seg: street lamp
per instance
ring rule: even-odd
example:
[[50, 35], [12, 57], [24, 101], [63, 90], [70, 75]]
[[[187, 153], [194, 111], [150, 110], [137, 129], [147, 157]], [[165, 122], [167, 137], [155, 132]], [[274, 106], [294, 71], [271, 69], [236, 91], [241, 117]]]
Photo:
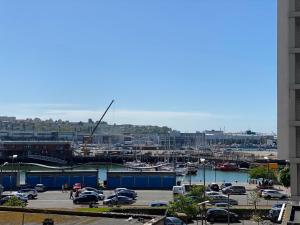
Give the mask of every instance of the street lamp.
[[8, 162], [5, 162], [0, 166], [1, 170], [1, 183], [3, 183], [3, 178], [2, 169], [6, 164], [7, 166]]
[[203, 165], [203, 178], [204, 182], [203, 180], [204, 188], [204, 199], [205, 197], [205, 190], [206, 192], [205, 183], [205, 159], [203, 158], [201, 158], [200, 161]]
[[10, 156], [10, 157], [12, 160], [12, 164], [11, 168], [12, 172], [11, 170], [10, 183], [10, 190], [12, 193], [12, 183], [13, 169], [14, 159], [15, 159], [19, 156], [15, 154], [15, 155]]
[[216, 182], [216, 176], [217, 178], [216, 169], [216, 162], [214, 162], [214, 174], [215, 184]]
[[[201, 205], [203, 207], [201, 213], [201, 224], [203, 225], [203, 211], [205, 210], [206, 206], [206, 204], [210, 202], [210, 200], [209, 202], [208, 200], [197, 204], [200, 208]], [[205, 223], [206, 221], [206, 214], [205, 216]], [[197, 220], [197, 225], [198, 223], [198, 218]]]
[[[269, 159], [266, 155], [264, 158], [266, 161], [267, 159], [267, 174], [268, 184], [269, 184]], [[268, 185], [268, 186], [269, 186], [269, 185]]]
[[289, 167], [289, 163], [290, 161], [289, 160], [285, 160], [286, 162], [286, 167]]
[[227, 204], [228, 218], [228, 225], [230, 225], [230, 195], [231, 191], [230, 190], [227, 194], [228, 196], [227, 201], [228, 199]]

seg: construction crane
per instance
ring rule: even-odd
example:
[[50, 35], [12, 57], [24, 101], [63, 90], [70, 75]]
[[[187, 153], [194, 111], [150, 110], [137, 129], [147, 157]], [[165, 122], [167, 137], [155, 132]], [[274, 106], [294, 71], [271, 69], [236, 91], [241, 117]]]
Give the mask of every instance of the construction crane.
[[114, 100], [112, 100], [108, 107], [107, 107], [105, 111], [98, 122], [97, 123], [96, 125], [93, 129], [90, 135], [88, 136], [84, 136], [83, 139], [83, 146], [82, 151], [84, 155], [84, 156], [88, 156], [89, 155], [89, 151], [87, 147], [87, 144], [91, 144], [92, 143], [92, 139], [95, 132], [99, 126], [107, 112], [111, 106], [114, 102]]

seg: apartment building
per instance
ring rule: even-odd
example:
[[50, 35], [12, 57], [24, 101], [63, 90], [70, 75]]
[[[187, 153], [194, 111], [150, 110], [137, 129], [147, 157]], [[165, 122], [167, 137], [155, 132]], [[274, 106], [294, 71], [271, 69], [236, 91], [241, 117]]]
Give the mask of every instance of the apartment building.
[[291, 167], [291, 188], [292, 200], [298, 202], [300, 201], [300, 0], [278, 0], [278, 70], [278, 134], [278, 153], [279, 158], [289, 160]]

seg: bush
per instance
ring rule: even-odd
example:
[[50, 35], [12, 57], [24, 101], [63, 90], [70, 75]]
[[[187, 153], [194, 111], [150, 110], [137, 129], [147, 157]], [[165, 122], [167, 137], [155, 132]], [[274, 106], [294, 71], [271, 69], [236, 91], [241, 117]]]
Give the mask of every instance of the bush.
[[186, 214], [189, 219], [195, 218], [198, 214], [199, 214], [200, 210], [195, 201], [190, 201], [192, 200], [188, 197], [180, 195], [176, 200], [176, 201], [170, 203], [170, 205], [168, 209], [168, 214], [174, 216], [176, 216], [177, 213], [182, 213]]
[[285, 168], [281, 170], [279, 176], [279, 180], [282, 185], [286, 187], [290, 187], [290, 171], [289, 167], [285, 167]]
[[25, 207], [26, 205], [26, 204], [15, 196], [12, 196], [4, 205], [4, 206], [8, 206], [21, 207]]
[[202, 198], [203, 201], [204, 197], [204, 193], [205, 189], [204, 191], [204, 186], [192, 186], [191, 189], [192, 190], [188, 193], [192, 196], [196, 196], [194, 197]]
[[275, 174], [273, 170], [269, 170], [264, 167], [260, 166], [261, 167], [255, 167], [250, 169], [249, 174], [250, 178], [253, 179], [257, 179], [261, 178], [268, 179], [276, 180], [276, 178]]

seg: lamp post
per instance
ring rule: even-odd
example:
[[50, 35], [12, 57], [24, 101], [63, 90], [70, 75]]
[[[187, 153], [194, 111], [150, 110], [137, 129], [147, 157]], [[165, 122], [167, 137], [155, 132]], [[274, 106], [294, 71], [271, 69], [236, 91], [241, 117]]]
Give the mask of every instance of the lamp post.
[[290, 161], [289, 160], [285, 160], [286, 162], [286, 167], [289, 167], [289, 163]]
[[8, 162], [4, 162], [0, 167], [1, 167], [1, 183], [3, 183], [3, 176], [2, 169], [6, 164], [7, 166]]
[[216, 163], [214, 161], [214, 172], [215, 174], [214, 173], [215, 182], [216, 184]]
[[203, 177], [204, 191], [204, 199], [205, 197], [205, 193], [206, 195], [205, 190], [206, 192], [205, 183], [205, 160], [206, 159], [202, 158], [200, 160], [203, 165]]
[[227, 204], [228, 218], [228, 222], [227, 220], [228, 224], [229, 225], [230, 225], [230, 191], [227, 193], [228, 195], [227, 201], [228, 199]]
[[[205, 202], [198, 203], [199, 208], [201, 206], [202, 206], [201, 215], [201, 224], [203, 225], [203, 211], [205, 210], [206, 206], [206, 204], [210, 202], [211, 201], [203, 201]], [[205, 217], [205, 223], [206, 221], [206, 215]], [[197, 220], [197, 225], [198, 223], [198, 218]]]
[[12, 160], [12, 164], [11, 168], [12, 172], [11, 170], [10, 183], [10, 190], [12, 193], [12, 183], [13, 169], [14, 159], [18, 157], [18, 155], [13, 155], [10, 157]]
[[[269, 184], [269, 159], [266, 155], [264, 158], [266, 161], [267, 159], [267, 174], [268, 184]], [[268, 186], [269, 186], [269, 185], [268, 185]]]

